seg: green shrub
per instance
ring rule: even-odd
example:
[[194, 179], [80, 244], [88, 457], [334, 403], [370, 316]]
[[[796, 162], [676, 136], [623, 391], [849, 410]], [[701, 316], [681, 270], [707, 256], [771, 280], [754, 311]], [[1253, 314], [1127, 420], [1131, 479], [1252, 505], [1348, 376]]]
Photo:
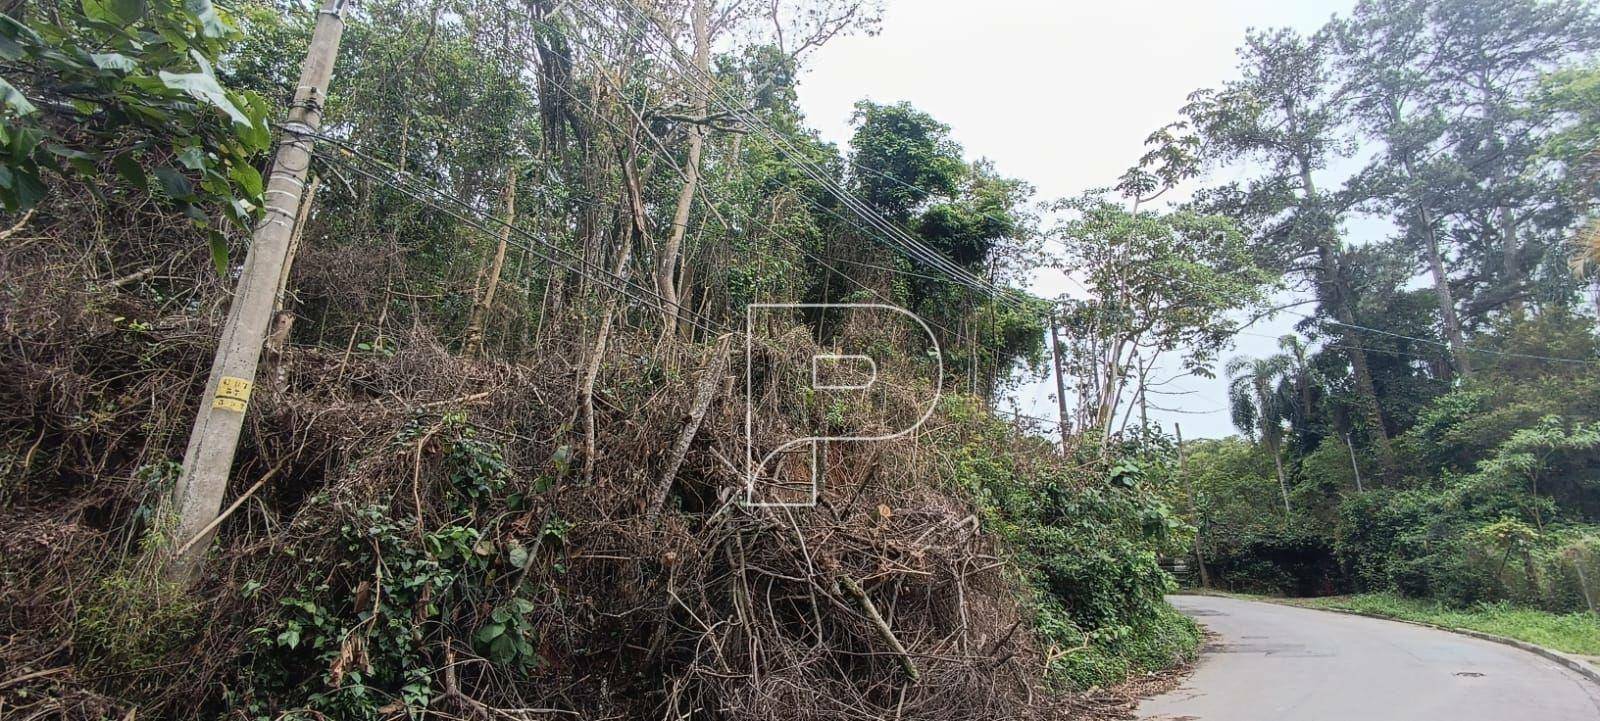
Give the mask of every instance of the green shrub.
[[1182, 626], [1162, 597], [1176, 585], [1158, 564], [1158, 554], [1178, 552], [1187, 542], [1189, 529], [1176, 517], [1158, 492], [1174, 477], [1176, 457], [1171, 439], [1152, 433], [1140, 433], [1114, 443], [1102, 461], [1099, 448], [1080, 449], [1081, 456], [1064, 463], [1048, 444], [1019, 449], [1005, 425], [947, 398], [948, 411], [980, 432], [952, 439], [948, 445], [950, 482], [967, 490], [977, 502], [984, 527], [1004, 540], [1034, 597], [1031, 606], [1038, 635], [1057, 650], [1083, 647], [1052, 662], [1057, 681], [1072, 689], [1113, 682], [1137, 671], [1163, 667], [1195, 648], [1177, 628]]

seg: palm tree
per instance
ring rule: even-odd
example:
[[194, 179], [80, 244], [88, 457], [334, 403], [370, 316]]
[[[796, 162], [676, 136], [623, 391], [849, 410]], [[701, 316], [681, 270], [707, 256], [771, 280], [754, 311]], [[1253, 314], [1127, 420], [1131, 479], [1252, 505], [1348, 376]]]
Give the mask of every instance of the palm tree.
[[1282, 352], [1277, 356], [1285, 359], [1285, 379], [1292, 391], [1291, 429], [1298, 428], [1303, 434], [1308, 426], [1312, 407], [1311, 392], [1314, 378], [1308, 355], [1309, 348], [1296, 334], [1285, 334], [1278, 339], [1278, 346]]
[[1287, 484], [1281, 456], [1281, 449], [1284, 432], [1281, 419], [1291, 403], [1278, 389], [1293, 365], [1293, 358], [1288, 354], [1276, 354], [1263, 358], [1235, 357], [1226, 364], [1225, 371], [1229, 379], [1229, 397], [1232, 419], [1237, 428], [1251, 438], [1258, 438], [1273, 457], [1284, 506], [1286, 525], [1291, 514]]

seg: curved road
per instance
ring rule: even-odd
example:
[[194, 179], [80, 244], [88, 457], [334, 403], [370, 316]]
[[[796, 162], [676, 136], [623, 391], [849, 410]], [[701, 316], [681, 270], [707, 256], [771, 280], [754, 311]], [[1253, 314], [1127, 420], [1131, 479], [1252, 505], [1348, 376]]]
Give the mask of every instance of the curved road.
[[1600, 718], [1600, 686], [1542, 657], [1507, 646], [1407, 624], [1278, 605], [1215, 597], [1169, 596], [1173, 605], [1218, 635], [1208, 645], [1195, 673], [1179, 689], [1144, 702], [1139, 718], [1168, 721], [1595, 721]]

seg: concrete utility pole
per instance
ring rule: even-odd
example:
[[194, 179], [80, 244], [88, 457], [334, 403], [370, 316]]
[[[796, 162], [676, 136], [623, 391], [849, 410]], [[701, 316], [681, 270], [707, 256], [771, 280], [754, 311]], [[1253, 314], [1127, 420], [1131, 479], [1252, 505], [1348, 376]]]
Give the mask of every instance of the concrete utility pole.
[[1202, 547], [1204, 528], [1204, 512], [1199, 506], [1192, 482], [1185, 474], [1185, 460], [1184, 443], [1181, 430], [1181, 424], [1174, 423], [1177, 447], [1178, 476], [1186, 490], [1191, 511], [1195, 518], [1196, 531], [1193, 548], [1200, 580], [1200, 588], [1210, 588], [1210, 581]]
[[263, 345], [274, 309], [279, 279], [289, 255], [289, 247], [311, 159], [312, 134], [317, 131], [344, 25], [343, 14], [347, 0], [325, 0], [318, 14], [314, 32], [265, 191], [265, 217], [255, 228], [186, 450], [182, 473], [175, 487], [171, 508], [177, 520], [165, 547], [164, 572], [169, 579], [186, 582], [193, 579], [208, 545], [205, 538], [221, 507]]
[[1054, 373], [1057, 392], [1058, 410], [1058, 429], [1061, 441], [1063, 456], [1067, 453], [1070, 430], [1068, 420], [1062, 371], [1062, 360], [1057, 332], [1057, 319], [1053, 306], [1049, 316], [1050, 324], [1049, 331]]
[[1364, 493], [1359, 467], [1350, 434], [1345, 432], [1344, 437], [1348, 448], [1358, 494]]

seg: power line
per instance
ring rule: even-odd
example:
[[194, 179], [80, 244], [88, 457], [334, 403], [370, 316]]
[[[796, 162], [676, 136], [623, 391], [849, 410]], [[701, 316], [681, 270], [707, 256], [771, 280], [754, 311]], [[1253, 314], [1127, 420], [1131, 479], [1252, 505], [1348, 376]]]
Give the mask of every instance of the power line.
[[[407, 179], [408, 174], [398, 172], [367, 156], [359, 155], [341, 144], [341, 150], [348, 154], [349, 158], [318, 152], [319, 157], [337, 162], [340, 166], [401, 193], [482, 232], [492, 235], [499, 229], [508, 229], [516, 236], [529, 239], [547, 249], [573, 256], [577, 255], [514, 225], [493, 217], [487, 218], [467, 201], [426, 184]], [[581, 267], [594, 264], [579, 257], [575, 266], [528, 244], [512, 242], [508, 238], [508, 244], [575, 274], [603, 284], [615, 291], [634, 299], [649, 302], [649, 296], [661, 297], [653, 292], [623, 277], [618, 276], [605, 269], [598, 274], [587, 272]], [[726, 330], [696, 313], [686, 312], [686, 321], [709, 334], [715, 334]], [[356, 163], [348, 162], [352, 158], [380, 167], [396, 176], [391, 179], [369, 170]], [[448, 207], [438, 199], [427, 197], [426, 192], [466, 209], [467, 215]], [[629, 288], [646, 291], [643, 295]]]
[[[795, 250], [835, 275], [847, 281], [881, 301], [893, 305], [893, 301], [872, 288], [840, 270], [777, 231], [765, 222], [746, 213], [745, 221], [768, 232], [769, 237]], [[667, 166], [686, 182], [688, 177], [686, 171], [678, 165], [659, 137], [636, 114], [635, 122], [657, 148], [657, 159], [665, 159]], [[620, 134], [624, 131], [592, 105], [560, 85], [554, 86], [574, 102], [579, 104], [593, 116]], [[700, 189], [709, 201], [707, 207], [727, 229], [731, 230], [727, 222], [716, 209], [716, 205], [720, 202], [707, 183], [702, 183]], [[925, 323], [944, 332], [952, 338], [959, 338], [960, 334], [934, 321], [922, 319]], [[593, 51], [594, 47], [580, 39], [572, 39]], [[842, 221], [846, 219], [825, 208], [821, 208]], [[893, 271], [928, 278], [933, 277], [901, 271]], [[890, 270], [881, 266], [873, 266], [881, 269]], [[614, 90], [621, 90], [613, 85]]]
[[[684, 80], [724, 106], [727, 111], [755, 128], [804, 172], [858, 215], [892, 239], [888, 244], [915, 260], [919, 260], [949, 275], [952, 280], [993, 297], [1003, 297], [1012, 302], [1021, 302], [1016, 291], [997, 286], [946, 259], [937, 251], [909, 235], [879, 215], [871, 208], [842, 188], [825, 172], [806, 159], [788, 140], [761, 119], [750, 114], [716, 88], [716, 80], [691, 62], [685, 62], [683, 53], [676, 45], [669, 32], [644, 11], [633, 6], [629, 0], [620, 0], [617, 6], [662, 33], [662, 42], [657, 44], [642, 33], [640, 40], [658, 51], [664, 48]], [[579, 8], [592, 21], [599, 21], [592, 15]], [[691, 75], [697, 75], [705, 80], [696, 79]]]
[[[1351, 323], [1346, 323], [1330, 318], [1323, 318], [1286, 308], [1279, 308], [1276, 312], [1288, 313], [1305, 319], [1365, 332], [1373, 333], [1449, 349], [1449, 344], [1445, 342], [1426, 338], [1421, 338]], [[1600, 360], [1591, 360], [1522, 353], [1469, 346], [1463, 346], [1464, 350], [1486, 354], [1535, 360], [1583, 365], [1600, 364]], [[1206, 292], [1215, 290], [1176, 276], [1169, 276], [1163, 279]], [[1357, 346], [1346, 346], [1347, 350], [1371, 350], [1375, 352], [1384, 352], [1377, 349], [1368, 349]], [[1065, 241], [1057, 238], [1051, 238], [1056, 242], [1065, 247]], [[1236, 331], [1235, 335], [1260, 335]], [[1309, 339], [1305, 334], [1295, 333]]]

